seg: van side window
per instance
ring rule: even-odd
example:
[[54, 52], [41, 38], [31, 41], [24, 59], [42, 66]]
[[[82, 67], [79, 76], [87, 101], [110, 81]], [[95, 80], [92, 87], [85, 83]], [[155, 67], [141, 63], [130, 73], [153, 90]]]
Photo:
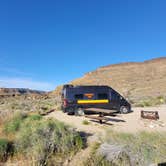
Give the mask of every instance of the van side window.
[[104, 93], [100, 93], [99, 95], [98, 93], [98, 99], [108, 99], [108, 94]]
[[116, 99], [117, 95], [113, 90], [111, 93], [111, 97], [114, 101]]
[[76, 94], [75, 97], [75, 99], [83, 99], [83, 94]]

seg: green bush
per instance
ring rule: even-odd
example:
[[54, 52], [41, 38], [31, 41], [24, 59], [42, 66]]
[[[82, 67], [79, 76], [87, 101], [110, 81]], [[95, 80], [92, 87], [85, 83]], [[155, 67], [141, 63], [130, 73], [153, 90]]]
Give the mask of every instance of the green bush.
[[23, 121], [27, 116], [28, 115], [18, 112], [20, 113], [16, 113], [13, 118], [13, 119], [7, 121], [4, 126], [4, 132], [8, 134], [11, 133], [13, 133], [19, 130], [20, 126]]
[[[23, 154], [26, 158], [30, 158], [34, 161], [32, 161], [32, 165], [44, 165], [48, 164], [48, 163], [53, 156], [59, 156], [57, 157], [63, 160], [66, 156], [70, 157], [69, 156], [74, 154], [83, 147], [83, 142], [82, 138], [79, 133], [72, 129], [68, 126], [56, 120], [42, 118], [42, 116], [37, 114], [29, 114], [16, 113], [13, 118], [7, 121], [4, 126], [4, 132], [7, 134], [14, 134], [12, 138], [13, 139], [13, 143], [14, 153], [20, 155], [18, 154]], [[7, 153], [5, 149], [6, 148], [7, 148], [8, 143], [6, 142], [2, 142], [2, 149], [5, 150], [1, 152], [3, 158], [5, 157]]]
[[67, 155], [68, 156], [82, 148], [83, 144], [82, 138], [81, 138], [79, 134], [62, 123], [54, 120], [48, 120], [42, 119], [38, 121], [32, 121], [31, 119], [27, 118], [27, 120], [25, 120], [16, 136], [15, 147], [17, 152], [19, 153], [23, 153], [29, 157], [31, 156], [36, 162], [36, 164], [43, 165], [47, 164], [49, 160], [48, 160], [51, 156], [55, 155], [61, 156], [63, 157]]
[[84, 121], [83, 119], [82, 124], [87, 125], [91, 124], [90, 123], [89, 121], [85, 120]]
[[12, 147], [11, 142], [10, 142], [6, 139], [4, 139], [0, 138], [0, 162], [3, 162], [7, 160], [8, 155], [10, 155], [11, 154], [13, 150]]
[[42, 116], [38, 114], [32, 114], [31, 116], [30, 114], [28, 118], [31, 120], [41, 120], [42, 118]]

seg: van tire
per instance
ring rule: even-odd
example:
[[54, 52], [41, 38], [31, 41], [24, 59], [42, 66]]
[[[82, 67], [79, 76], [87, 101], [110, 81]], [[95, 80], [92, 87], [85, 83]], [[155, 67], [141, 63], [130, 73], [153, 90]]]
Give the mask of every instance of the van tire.
[[66, 110], [64, 109], [62, 109], [63, 113], [66, 113]]
[[73, 107], [69, 107], [66, 111], [68, 115], [74, 115], [74, 108]]
[[130, 112], [129, 107], [125, 106], [121, 105], [123, 106], [120, 106], [119, 112], [122, 114], [126, 114]]
[[78, 107], [75, 111], [75, 115], [80, 116], [84, 116], [85, 115], [84, 111], [82, 107]]

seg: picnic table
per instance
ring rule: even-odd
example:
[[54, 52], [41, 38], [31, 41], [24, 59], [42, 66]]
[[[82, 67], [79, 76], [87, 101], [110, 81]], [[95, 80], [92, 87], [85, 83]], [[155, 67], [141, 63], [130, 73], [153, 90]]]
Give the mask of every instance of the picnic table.
[[84, 109], [87, 111], [99, 113], [99, 115], [97, 116], [89, 115], [85, 115], [86, 118], [95, 119], [95, 120], [99, 120], [99, 121], [101, 125], [104, 121], [105, 124], [108, 120], [109, 122], [109, 118], [103, 116], [110, 114], [112, 114], [117, 111], [113, 110], [99, 108], [86, 108], [88, 109]]

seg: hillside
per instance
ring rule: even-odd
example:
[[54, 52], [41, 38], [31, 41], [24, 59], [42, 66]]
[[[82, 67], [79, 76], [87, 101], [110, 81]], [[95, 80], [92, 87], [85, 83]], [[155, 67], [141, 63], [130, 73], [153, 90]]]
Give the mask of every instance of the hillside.
[[[163, 58], [159, 58], [137, 63], [133, 62], [123, 63], [105, 66], [99, 68], [94, 71], [87, 73], [82, 77], [69, 82], [75, 85], [108, 85], [112, 87], [118, 91], [123, 95], [129, 98], [133, 101], [137, 101], [151, 97], [165, 96], [166, 94], [166, 57], [161, 57]], [[60, 90], [62, 88], [58, 87], [56, 90], [56, 92]]]
[[90, 72], [86, 74], [81, 78], [72, 81], [71, 83], [75, 85], [85, 84], [88, 85], [96, 84], [99, 85], [108, 85], [112, 87], [118, 91], [122, 94], [131, 98], [134, 100], [139, 100], [140, 98], [153, 97], [162, 96], [166, 94], [166, 57], [162, 57], [164, 58], [153, 59], [148, 61], [137, 63], [133, 62], [129, 63], [124, 63], [112, 65], [105, 66], [101, 67], [94, 71]]

